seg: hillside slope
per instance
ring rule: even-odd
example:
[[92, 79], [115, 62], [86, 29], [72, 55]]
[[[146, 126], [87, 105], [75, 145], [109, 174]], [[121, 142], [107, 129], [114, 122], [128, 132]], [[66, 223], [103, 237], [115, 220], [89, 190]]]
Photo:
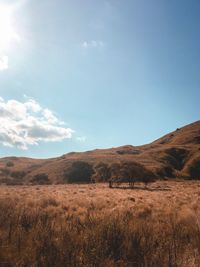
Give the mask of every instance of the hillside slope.
[[43, 160], [37, 159], [11, 157], [0, 159], [0, 183], [13, 184], [30, 183], [37, 174], [46, 174], [51, 183], [60, 183], [65, 182], [65, 174], [71, 166], [73, 162], [82, 161], [89, 163], [92, 167], [101, 162], [108, 164], [116, 162], [127, 161], [133, 161], [142, 164], [147, 169], [153, 172], [157, 178], [172, 177], [200, 178], [200, 121], [198, 121], [176, 130], [149, 144], [141, 146], [134, 146], [128, 145], [115, 148], [105, 149], [98, 149], [91, 151], [78, 153], [72, 152], [57, 158], [47, 159]]

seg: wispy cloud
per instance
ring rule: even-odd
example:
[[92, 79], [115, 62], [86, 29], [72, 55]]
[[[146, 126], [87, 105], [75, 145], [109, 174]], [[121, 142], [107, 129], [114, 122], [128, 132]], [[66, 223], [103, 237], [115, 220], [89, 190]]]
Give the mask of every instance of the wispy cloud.
[[91, 41], [84, 41], [81, 46], [82, 46], [83, 49], [96, 48], [103, 48], [105, 45], [106, 44], [102, 41], [97, 40], [93, 40]]
[[63, 126], [64, 122], [58, 119], [52, 111], [46, 108], [43, 108], [39, 103], [32, 99], [29, 99], [24, 102], [20, 102], [15, 100], [10, 100], [6, 101], [0, 97], [0, 144], [10, 147], [14, 147], [26, 150], [31, 145], [38, 145], [39, 141], [50, 142], [60, 141], [67, 138], [71, 138], [74, 131], [70, 128], [66, 128]]

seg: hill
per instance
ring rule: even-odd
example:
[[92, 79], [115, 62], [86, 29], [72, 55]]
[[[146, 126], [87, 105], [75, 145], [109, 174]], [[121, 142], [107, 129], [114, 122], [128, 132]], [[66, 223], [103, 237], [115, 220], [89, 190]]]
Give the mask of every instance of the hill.
[[123, 162], [133, 162], [141, 165], [144, 169], [144, 174], [147, 170], [153, 173], [156, 178], [161, 179], [168, 177], [173, 178], [181, 177], [186, 178], [200, 178], [200, 121], [198, 121], [178, 129], [149, 144], [141, 146], [136, 146], [128, 145], [115, 148], [105, 149], [97, 149], [90, 151], [77, 153], [73, 152], [69, 153], [57, 158], [45, 159], [38, 159], [9, 157], [0, 159], [0, 183], [9, 184], [45, 183], [62, 183], [67, 182], [67, 178], [70, 170], [72, 169], [74, 162], [82, 162], [87, 163], [79, 170], [81, 174], [88, 166], [92, 169], [99, 164], [105, 164], [109, 165], [114, 163]]

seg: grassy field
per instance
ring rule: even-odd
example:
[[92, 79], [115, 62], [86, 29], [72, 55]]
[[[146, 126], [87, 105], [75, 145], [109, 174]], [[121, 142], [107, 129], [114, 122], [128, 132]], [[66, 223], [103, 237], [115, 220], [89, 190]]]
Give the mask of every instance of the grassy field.
[[0, 266], [4, 267], [37, 267], [92, 266], [96, 267], [100, 266], [109, 267], [119, 266], [150, 267], [200, 267], [200, 181], [157, 181], [145, 189], [143, 184], [136, 184], [136, 189], [118, 188], [110, 189], [107, 184], [73, 185], [25, 186], [0, 186]]

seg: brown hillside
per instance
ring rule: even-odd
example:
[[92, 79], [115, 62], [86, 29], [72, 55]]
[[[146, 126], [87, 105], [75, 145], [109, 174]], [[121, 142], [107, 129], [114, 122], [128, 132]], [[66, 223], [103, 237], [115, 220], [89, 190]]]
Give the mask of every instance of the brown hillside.
[[181, 128], [177, 128], [175, 131], [170, 133], [152, 143], [154, 144], [158, 144], [179, 145], [200, 145], [200, 121], [198, 121], [193, 123], [192, 123]]
[[157, 178], [174, 177], [200, 178], [200, 120], [191, 124], [176, 130], [149, 144], [142, 146], [132, 146], [130, 145], [107, 149], [98, 149], [91, 151], [78, 153], [72, 152], [57, 158], [43, 160], [37, 159], [21, 158], [13, 157], [0, 159], [0, 183], [4, 183], [9, 184], [16, 183], [18, 184], [31, 182], [34, 177], [39, 174], [47, 174], [49, 179], [49, 183], [65, 182], [65, 174], [71, 166], [73, 162], [82, 161], [89, 163], [92, 167], [102, 162], [108, 164], [124, 161], [133, 161], [142, 164], [144, 168], [154, 173]]

